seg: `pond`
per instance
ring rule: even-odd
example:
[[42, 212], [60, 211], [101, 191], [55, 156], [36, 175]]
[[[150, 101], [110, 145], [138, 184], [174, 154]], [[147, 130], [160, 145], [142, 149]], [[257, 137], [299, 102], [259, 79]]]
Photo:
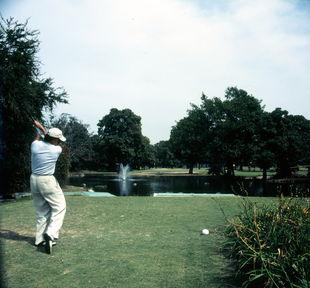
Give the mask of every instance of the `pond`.
[[[260, 196], [263, 195], [263, 182], [259, 179], [247, 179], [239, 177], [231, 178], [225, 177], [203, 176], [159, 176], [137, 177], [131, 177], [124, 180], [117, 177], [97, 175], [86, 175], [82, 177], [70, 177], [70, 185], [79, 186], [83, 186], [83, 182], [88, 188], [98, 192], [108, 192], [117, 196], [151, 196], [155, 193], [183, 193], [232, 194]], [[268, 183], [264, 195], [274, 195], [274, 192], [283, 189], [283, 184]]]

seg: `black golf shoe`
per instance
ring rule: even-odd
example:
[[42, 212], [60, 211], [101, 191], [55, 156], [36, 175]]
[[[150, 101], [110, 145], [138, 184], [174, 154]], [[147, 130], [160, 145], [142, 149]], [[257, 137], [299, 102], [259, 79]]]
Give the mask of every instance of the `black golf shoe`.
[[51, 254], [52, 253], [52, 249], [53, 243], [52, 239], [49, 235], [45, 233], [43, 236], [45, 241], [45, 251], [47, 254]]

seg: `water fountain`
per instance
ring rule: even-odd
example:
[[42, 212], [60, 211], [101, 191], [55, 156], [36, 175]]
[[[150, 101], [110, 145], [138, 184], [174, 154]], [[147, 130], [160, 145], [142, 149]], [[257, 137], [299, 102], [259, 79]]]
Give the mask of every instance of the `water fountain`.
[[124, 166], [121, 162], [120, 166], [119, 177], [121, 180], [119, 184], [119, 190], [120, 196], [127, 196], [130, 192], [130, 185], [128, 185], [128, 175], [129, 169], [130, 169], [128, 164]]
[[120, 165], [119, 178], [123, 180], [123, 181], [127, 179], [128, 174], [129, 170], [129, 166], [127, 163], [124, 167], [122, 163], [121, 163]]

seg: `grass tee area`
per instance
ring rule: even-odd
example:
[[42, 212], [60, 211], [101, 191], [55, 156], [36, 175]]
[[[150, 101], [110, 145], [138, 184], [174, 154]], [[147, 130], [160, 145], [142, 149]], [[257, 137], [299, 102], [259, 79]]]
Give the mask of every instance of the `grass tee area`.
[[[59, 244], [55, 247], [51, 256], [37, 250], [33, 244], [35, 218], [31, 199], [1, 204], [1, 235], [3, 275], [7, 287], [99, 287], [235, 287], [228, 268], [228, 263], [221, 252], [224, 236], [222, 232], [226, 221], [218, 204], [224, 209], [228, 216], [232, 216], [240, 211], [240, 197], [212, 198], [208, 197], [167, 198], [135, 197], [95, 198], [72, 196], [67, 198], [67, 212]], [[250, 198], [254, 201], [264, 202], [273, 200], [269, 198]], [[201, 235], [200, 231], [205, 228], [210, 230], [210, 235]]]

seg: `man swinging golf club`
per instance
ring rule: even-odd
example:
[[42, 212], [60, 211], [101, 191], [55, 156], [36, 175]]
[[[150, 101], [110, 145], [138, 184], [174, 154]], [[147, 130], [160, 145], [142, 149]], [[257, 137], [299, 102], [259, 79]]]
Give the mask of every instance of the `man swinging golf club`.
[[45, 139], [41, 140], [39, 132], [31, 145], [31, 164], [32, 174], [30, 178], [30, 183], [34, 206], [36, 211], [36, 229], [35, 246], [44, 246], [46, 253], [51, 254], [52, 252], [52, 246], [55, 245], [59, 235], [59, 231], [62, 226], [66, 210], [66, 204], [64, 195], [57, 181], [53, 175], [55, 170], [56, 162], [63, 149], [59, 145], [61, 141], [66, 141], [66, 139], [58, 128], [53, 128], [46, 130], [40, 122], [34, 120], [34, 126], [43, 133]]

